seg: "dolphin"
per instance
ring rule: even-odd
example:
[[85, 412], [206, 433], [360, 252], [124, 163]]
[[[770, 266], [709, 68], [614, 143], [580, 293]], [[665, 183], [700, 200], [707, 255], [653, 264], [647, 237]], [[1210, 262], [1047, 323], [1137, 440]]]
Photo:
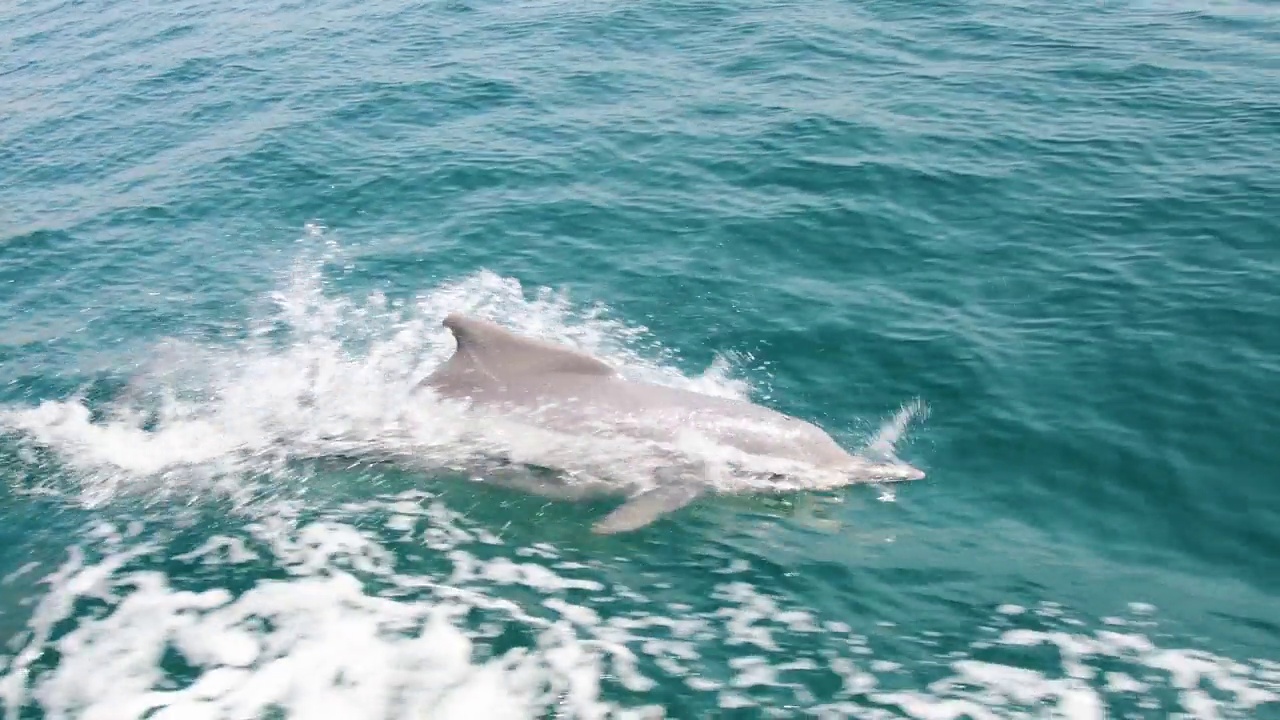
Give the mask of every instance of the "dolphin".
[[[765, 473], [772, 479], [816, 470], [835, 474], [834, 486], [865, 482], [891, 482], [923, 479], [921, 470], [893, 458], [882, 461], [852, 455], [815, 425], [754, 403], [625, 378], [603, 360], [569, 347], [516, 334], [495, 323], [456, 312], [442, 320], [456, 341], [455, 353], [419, 384], [439, 397], [455, 400], [528, 426], [531, 431], [545, 431], [579, 437], [620, 437], [645, 443], [656, 463], [652, 483], [632, 490], [623, 504], [593, 525], [594, 532], [607, 534], [641, 529], [663, 515], [682, 508], [715, 486], [716, 470], [726, 463], [696, 457], [680, 450], [682, 439], [692, 435], [708, 441], [718, 450], [748, 458], [770, 458], [784, 463], [788, 470]], [[551, 489], [525, 482], [525, 489], [551, 496]], [[619, 494], [629, 490], [625, 482], [603, 490]]]

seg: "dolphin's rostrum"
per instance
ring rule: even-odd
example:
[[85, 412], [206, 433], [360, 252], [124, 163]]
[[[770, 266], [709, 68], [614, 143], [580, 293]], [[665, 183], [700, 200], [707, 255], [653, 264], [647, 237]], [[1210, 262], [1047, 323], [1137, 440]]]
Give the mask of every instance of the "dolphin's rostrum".
[[[422, 382], [441, 397], [468, 401], [472, 406], [526, 422], [541, 429], [573, 436], [610, 434], [646, 442], [653, 448], [671, 448], [692, 432], [731, 452], [795, 463], [795, 467], [838, 473], [842, 484], [922, 479], [922, 471], [895, 459], [874, 460], [849, 454], [825, 432], [814, 425], [753, 403], [624, 378], [604, 361], [568, 347], [515, 334], [492, 322], [454, 312], [442, 321], [456, 339], [456, 353]], [[661, 515], [683, 507], [710, 488], [707, 475], [715, 462], [672, 452], [669, 464], [655, 472], [654, 483], [633, 496], [594, 526], [594, 531], [608, 534], [646, 526]], [[626, 485], [613, 490], [627, 493]]]

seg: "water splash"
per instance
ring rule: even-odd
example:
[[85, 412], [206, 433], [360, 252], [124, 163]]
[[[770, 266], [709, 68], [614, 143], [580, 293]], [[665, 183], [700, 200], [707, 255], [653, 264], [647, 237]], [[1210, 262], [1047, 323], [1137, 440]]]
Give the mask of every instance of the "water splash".
[[[308, 226], [302, 244], [305, 251], [283, 276], [280, 287], [267, 295], [264, 309], [246, 323], [244, 339], [219, 347], [172, 339], [159, 343], [122, 394], [102, 408], [79, 397], [46, 401], [35, 407], [0, 407], [0, 427], [18, 432], [31, 447], [52, 450], [59, 462], [73, 470], [79, 501], [97, 505], [123, 492], [142, 491], [160, 497], [178, 491], [212, 490], [232, 497], [251, 498], [289, 473], [290, 462], [303, 458], [346, 456], [406, 461], [423, 468], [459, 467], [494, 449], [535, 464], [568, 465], [575, 458], [590, 457], [589, 472], [621, 477], [634, 487], [651, 481], [653, 466], [635, 462], [636, 450], [627, 439], [566, 438], [464, 413], [462, 408], [418, 391], [419, 382], [453, 351], [453, 339], [439, 322], [452, 311], [496, 321], [520, 332], [573, 346], [603, 358], [628, 377], [725, 397], [748, 398], [752, 388], [737, 372], [739, 360], [732, 355], [718, 355], [702, 373], [686, 376], [670, 360], [672, 354], [648, 335], [647, 329], [614, 319], [603, 304], [576, 305], [566, 293], [548, 288], [525, 289], [519, 282], [484, 270], [441, 284], [410, 300], [392, 301], [378, 290], [361, 299], [329, 291], [323, 269], [343, 258], [343, 249], [318, 226]], [[679, 451], [744, 461], [697, 438], [687, 438]], [[884, 433], [877, 448], [890, 447], [895, 439]], [[762, 476], [777, 469], [761, 465]]]
[[890, 419], [883, 423], [868, 442], [863, 452], [870, 456], [893, 461], [899, 460], [896, 453], [896, 446], [913, 422], [923, 422], [928, 416], [928, 408], [922, 400], [917, 398], [902, 406]]

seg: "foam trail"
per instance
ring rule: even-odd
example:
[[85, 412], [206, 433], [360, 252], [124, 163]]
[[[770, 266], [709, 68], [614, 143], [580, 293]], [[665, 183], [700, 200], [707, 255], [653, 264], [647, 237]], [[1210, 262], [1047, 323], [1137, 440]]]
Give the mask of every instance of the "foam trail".
[[[1031, 607], [1002, 605], [977, 624], [967, 643], [930, 653], [936, 633], [879, 627], [869, 636], [840, 619], [774, 594], [745, 558], [706, 558], [697, 572], [709, 582], [695, 605], [672, 605], [616, 581], [622, 565], [602, 574], [594, 561], [544, 542], [524, 547], [507, 545], [429, 493], [409, 490], [304, 521], [285, 512], [203, 538], [189, 552], [175, 552], [152, 525], [121, 533], [108, 524], [89, 528], [69, 550], [70, 559], [44, 579], [49, 591], [35, 601], [27, 627], [0, 658], [0, 693], [7, 716], [146, 718], [342, 717], [357, 720], [416, 718], [642, 718], [706, 716], [717, 708], [764, 713], [781, 708], [812, 718], [951, 718], [1118, 717], [1267, 718], [1280, 711], [1280, 663], [1261, 659], [1240, 660], [1176, 645], [1159, 633], [1153, 608], [1133, 606], [1129, 616], [1090, 622], [1051, 602]], [[689, 568], [646, 568], [654, 592], [685, 577]], [[424, 545], [434, 552], [414, 561]]]

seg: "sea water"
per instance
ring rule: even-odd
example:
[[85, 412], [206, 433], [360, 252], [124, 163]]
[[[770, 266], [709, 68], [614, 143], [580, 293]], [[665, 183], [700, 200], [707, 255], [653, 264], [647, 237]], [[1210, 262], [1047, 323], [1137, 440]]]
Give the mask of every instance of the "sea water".
[[[70, 2], [10, 2], [0, 12], [0, 718], [1015, 718], [1280, 718], [1280, 11], [1273, 2], [1153, 0], [1083, 2], [473, 2]], [[465, 415], [413, 392], [454, 346], [440, 319], [459, 310], [599, 355], [631, 377], [754, 401], [821, 425], [849, 449], [888, 449], [928, 473], [921, 482], [764, 497], [712, 495], [635, 533], [597, 537], [589, 528], [619, 500], [560, 501], [504, 489], [458, 463], [477, 445]]]

